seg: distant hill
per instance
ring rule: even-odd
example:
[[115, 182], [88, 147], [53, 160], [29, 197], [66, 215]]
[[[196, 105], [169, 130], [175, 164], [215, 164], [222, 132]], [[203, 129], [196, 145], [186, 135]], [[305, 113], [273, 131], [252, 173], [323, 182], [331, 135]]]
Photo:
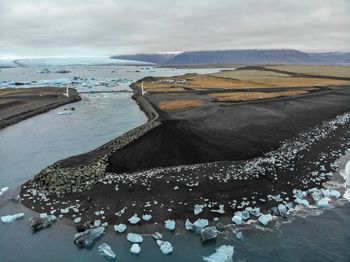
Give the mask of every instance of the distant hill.
[[188, 65], [211, 64], [293, 64], [350, 64], [350, 53], [329, 52], [325, 53], [309, 53], [288, 49], [263, 50], [251, 49], [245, 50], [198, 51], [183, 52], [175, 55], [173, 54], [146, 54], [126, 55], [114, 56], [111, 58], [149, 62], [162, 65]]
[[133, 55], [121, 55], [113, 56], [110, 58], [115, 59], [132, 60], [136, 61], [153, 63], [158, 64], [164, 64], [176, 55], [177, 54], [137, 54]]

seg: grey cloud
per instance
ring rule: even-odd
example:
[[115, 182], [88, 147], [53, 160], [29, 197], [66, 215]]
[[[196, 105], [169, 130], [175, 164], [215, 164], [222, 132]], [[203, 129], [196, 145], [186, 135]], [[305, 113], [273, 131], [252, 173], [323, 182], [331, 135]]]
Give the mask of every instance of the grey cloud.
[[8, 55], [19, 56], [94, 55], [104, 55], [143, 52], [248, 48], [293, 48], [308, 51], [349, 51], [350, 35], [350, 2], [346, 0], [243, 0], [146, 0], [74, 0], [0, 0], [0, 57]]

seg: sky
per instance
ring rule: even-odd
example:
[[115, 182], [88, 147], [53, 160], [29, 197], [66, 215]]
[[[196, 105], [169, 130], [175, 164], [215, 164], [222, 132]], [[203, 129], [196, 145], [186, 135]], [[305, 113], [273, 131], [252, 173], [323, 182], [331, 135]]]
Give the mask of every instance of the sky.
[[350, 0], [6, 0], [0, 0], [0, 58], [11, 57], [87, 56], [106, 56], [120, 54], [191, 51], [198, 50], [247, 49], [253, 48], [260, 49], [297, 49], [303, 51], [350, 51]]

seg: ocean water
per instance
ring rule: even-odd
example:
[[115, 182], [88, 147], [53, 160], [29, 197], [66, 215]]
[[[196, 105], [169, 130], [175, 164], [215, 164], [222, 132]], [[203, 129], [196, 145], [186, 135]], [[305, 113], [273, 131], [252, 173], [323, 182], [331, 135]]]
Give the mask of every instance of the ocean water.
[[[73, 114], [64, 116], [57, 115], [65, 106], [23, 121], [0, 131], [0, 188], [7, 185], [11, 189], [0, 197], [0, 216], [21, 212], [25, 212], [25, 217], [10, 224], [0, 224], [0, 261], [108, 261], [97, 253], [97, 246], [104, 242], [110, 245], [117, 255], [116, 261], [203, 261], [201, 257], [211, 254], [221, 243], [235, 246], [234, 261], [350, 261], [350, 203], [344, 199], [334, 203], [332, 208], [326, 210], [308, 209], [280, 222], [273, 228], [250, 227], [243, 231], [244, 240], [240, 241], [231, 236], [218, 238], [216, 242], [201, 244], [198, 236], [180, 230], [176, 233], [165, 234], [165, 238], [174, 245], [173, 255], [166, 256], [162, 254], [150, 235], [145, 235], [141, 253], [133, 256], [129, 251], [131, 244], [127, 242], [125, 234], [118, 235], [110, 228], [91, 250], [79, 250], [73, 243], [74, 228], [71, 221], [62, 220], [49, 228], [33, 234], [30, 228], [30, 217], [36, 215], [30, 210], [8, 199], [17, 193], [20, 185], [48, 165], [60, 159], [91, 150], [145, 122], [146, 118], [131, 97], [131, 93], [124, 93], [101, 93], [82, 94], [82, 101], [73, 104], [76, 110]], [[55, 81], [63, 76], [70, 82], [75, 75], [85, 79], [93, 77], [92, 83], [104, 81], [103, 85], [86, 85], [79, 82], [76, 87], [81, 91], [103, 91], [128, 89], [130, 82], [148, 75], [174, 75], [189, 72], [208, 73], [218, 69], [177, 70], [139, 66], [98, 65], [94, 64], [73, 65], [62, 62], [61, 63], [46, 61], [45, 66], [67, 68], [72, 73], [66, 74], [50, 73], [46, 74], [36, 73], [43, 62], [30, 61], [23, 67], [0, 70], [0, 81], [19, 81], [26, 82], [46, 80]], [[350, 158], [349, 154], [340, 158], [342, 170]], [[115, 81], [122, 78], [121, 82]]]

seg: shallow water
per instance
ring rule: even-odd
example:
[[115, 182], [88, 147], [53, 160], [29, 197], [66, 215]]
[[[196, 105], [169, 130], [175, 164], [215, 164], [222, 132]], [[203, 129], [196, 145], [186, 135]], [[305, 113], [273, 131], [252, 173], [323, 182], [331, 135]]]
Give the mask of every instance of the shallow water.
[[[127, 242], [125, 234], [117, 236], [109, 227], [109, 233], [103, 236], [95, 245], [92, 250], [78, 250], [73, 243], [74, 229], [69, 221], [60, 221], [49, 228], [35, 234], [31, 233], [29, 218], [35, 214], [20, 205], [7, 199], [16, 192], [19, 185], [29, 179], [43, 168], [59, 159], [91, 150], [145, 122], [146, 118], [131, 97], [131, 93], [120, 93], [116, 94], [90, 94], [82, 95], [82, 101], [74, 104], [76, 111], [71, 115], [61, 116], [57, 115], [65, 106], [21, 122], [0, 131], [0, 187], [10, 186], [10, 191], [0, 197], [0, 216], [24, 211], [26, 217], [10, 224], [0, 224], [0, 261], [108, 261], [97, 253], [97, 246], [105, 241], [117, 253], [117, 261], [202, 261], [202, 256], [211, 254], [218, 245], [227, 244], [235, 246], [234, 261], [350, 261], [350, 204], [343, 200], [332, 209], [323, 211], [318, 210], [308, 210], [306, 217], [291, 217], [277, 228], [265, 231], [251, 229], [243, 232], [244, 242], [233, 239], [220, 239], [216, 242], [204, 245], [200, 243], [198, 236], [188, 233], [166, 234], [165, 238], [174, 245], [174, 253], [169, 256], [162, 255], [151, 236], [145, 236], [140, 255], [136, 256], [129, 252], [131, 245]], [[135, 72], [138, 68], [131, 66], [125, 67], [111, 66], [78, 66], [73, 68], [69, 79], [75, 75], [86, 77], [95, 76], [100, 79], [109, 81], [114, 78], [125, 78], [131, 81], [147, 75], [171, 75], [185, 73], [189, 70], [158, 69], [144, 70], [139, 73]], [[39, 74], [32, 68], [14, 68], [0, 71], [0, 80], [24, 81], [39, 80], [47, 77], [58, 78], [50, 74]], [[342, 159], [344, 166], [350, 156]], [[195, 70], [204, 73], [212, 70]], [[123, 89], [129, 84], [124, 83]]]

